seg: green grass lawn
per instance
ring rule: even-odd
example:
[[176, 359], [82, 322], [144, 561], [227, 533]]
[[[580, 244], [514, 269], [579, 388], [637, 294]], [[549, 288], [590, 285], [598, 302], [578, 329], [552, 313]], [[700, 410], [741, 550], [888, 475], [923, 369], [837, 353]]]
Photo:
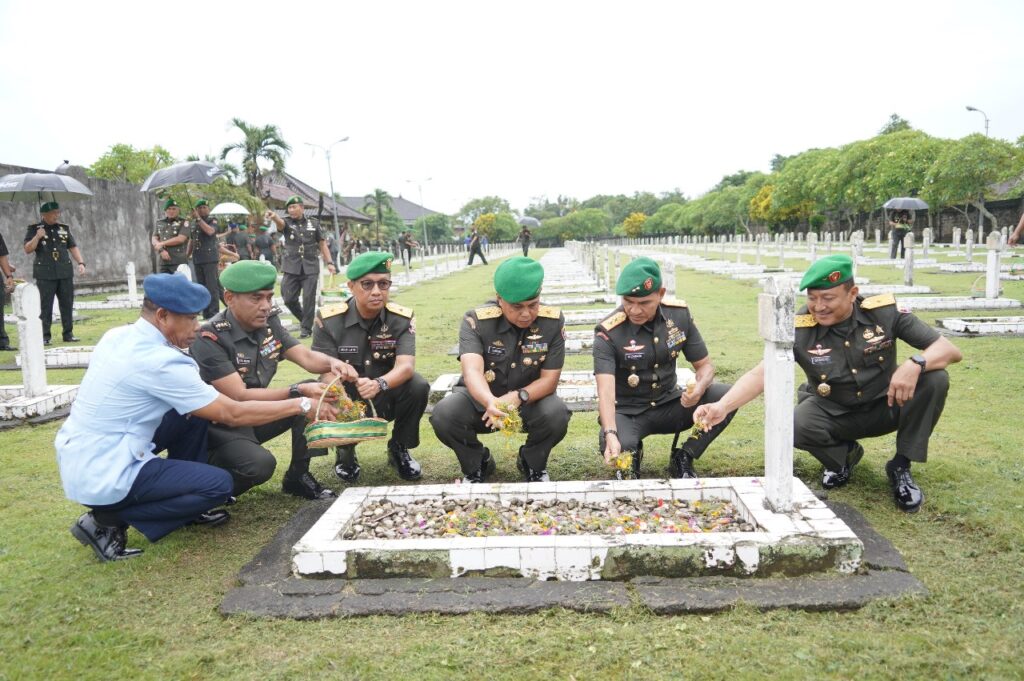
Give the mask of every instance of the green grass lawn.
[[[52, 444], [58, 423], [0, 431], [0, 679], [106, 679], [118, 675], [151, 679], [300, 678], [329, 675], [334, 678], [750, 678], [1023, 678], [1020, 644], [1024, 637], [1024, 463], [1020, 430], [1023, 340], [1016, 338], [953, 339], [964, 350], [964, 361], [950, 368], [952, 386], [944, 416], [933, 437], [930, 463], [914, 467], [928, 500], [913, 517], [894, 510], [882, 466], [894, 451], [894, 435], [864, 442], [867, 455], [848, 486], [830, 496], [857, 508], [902, 551], [913, 573], [928, 586], [930, 597], [876, 602], [854, 613], [760, 612], [742, 607], [714, 616], [655, 616], [638, 606], [606, 616], [553, 611], [527, 616], [419, 616], [302, 622], [220, 617], [216, 609], [238, 572], [303, 502], [278, 491], [289, 454], [287, 434], [270, 443], [281, 462], [274, 480], [242, 496], [226, 527], [184, 529], [151, 546], [132, 530], [129, 543], [146, 548], [145, 556], [125, 563], [101, 564], [67, 532], [82, 508], [64, 498]], [[760, 359], [762, 345], [756, 335], [756, 285], [679, 269], [678, 296], [688, 300], [722, 380], [733, 380]], [[417, 310], [418, 370], [429, 379], [458, 368], [446, 351], [455, 343], [462, 312], [487, 298], [494, 264], [403, 290], [396, 300]], [[759, 399], [746, 407], [697, 465], [703, 475], [756, 475], [763, 471], [763, 405]], [[610, 477], [598, 458], [596, 414], [577, 413], [549, 465], [553, 479]], [[424, 418], [421, 427], [424, 482], [449, 482], [460, 475], [454, 454], [441, 447]], [[403, 485], [385, 462], [384, 443], [361, 445], [362, 484]], [[74, 332], [90, 345], [111, 325], [133, 319], [129, 311], [88, 311]], [[966, 295], [977, 275], [920, 274], [916, 280], [942, 294]], [[662, 476], [671, 437], [649, 438], [643, 476]], [[517, 480], [514, 461], [498, 435], [490, 438], [501, 480]], [[816, 489], [820, 467], [807, 453], [796, 453], [796, 475]], [[901, 270], [863, 266], [858, 273], [877, 283], [903, 283]], [[334, 486], [330, 460], [315, 459], [314, 474]], [[50, 383], [78, 380], [82, 370], [50, 371]], [[303, 374], [287, 363], [275, 381], [285, 385]], [[590, 356], [569, 356], [566, 369], [590, 369]], [[1007, 297], [1024, 298], [1024, 282], [1004, 282]], [[18, 372], [2, 372], [0, 383], [20, 383]], [[13, 363], [12, 353], [0, 353], [0, 364]], [[924, 313], [927, 322], [951, 313]], [[806, 262], [793, 259], [789, 267], [806, 268]]]

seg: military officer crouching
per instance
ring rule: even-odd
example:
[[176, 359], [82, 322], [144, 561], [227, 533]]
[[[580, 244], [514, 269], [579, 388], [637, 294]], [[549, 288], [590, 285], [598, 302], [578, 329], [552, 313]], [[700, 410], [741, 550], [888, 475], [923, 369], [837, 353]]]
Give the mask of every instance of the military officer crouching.
[[[419, 445], [419, 423], [427, 405], [429, 384], [415, 369], [415, 325], [412, 310], [389, 302], [393, 254], [384, 252], [369, 252], [356, 257], [346, 270], [351, 298], [344, 302], [321, 308], [314, 322], [312, 349], [351, 365], [360, 378], [344, 387], [353, 400], [371, 401], [378, 416], [395, 423], [388, 445], [389, 460], [403, 480], [418, 480], [421, 476], [421, 466], [409, 453]], [[355, 482], [361, 473], [353, 444], [337, 448], [335, 472], [342, 481]]]
[[523, 257], [513, 257], [501, 264], [495, 272], [494, 281], [497, 297], [486, 305], [466, 312], [460, 328], [459, 351], [462, 375], [454, 390], [434, 407], [430, 421], [439, 440], [455, 451], [467, 482], [482, 482], [495, 471], [495, 461], [477, 435], [497, 429], [503, 417], [499, 402], [518, 407], [528, 440], [519, 450], [518, 466], [527, 481], [548, 481], [547, 462], [551, 449], [565, 437], [571, 415], [565, 404], [555, 393], [564, 361], [564, 318], [558, 308], [539, 304], [544, 270], [537, 261]]
[[[596, 327], [593, 350], [601, 429], [599, 444], [608, 465], [623, 451], [633, 452], [633, 473], [639, 473], [643, 440], [648, 434], [669, 434], [690, 428], [694, 422], [694, 410], [697, 405], [716, 400], [727, 392], [729, 385], [713, 383], [714, 369], [705, 344], [684, 301], [665, 298], [659, 265], [651, 258], [639, 257], [624, 267], [616, 285], [616, 293], [622, 296], [622, 305]], [[728, 424], [732, 417], [730, 412], [714, 429], [696, 438], [689, 438], [670, 455], [669, 474], [676, 478], [696, 478], [693, 463]], [[694, 383], [684, 389], [677, 385], [676, 362], [681, 353], [692, 365], [696, 374]]]
[[[884, 466], [896, 504], [902, 511], [917, 512], [925, 497], [910, 473], [911, 462], [924, 462], [927, 458], [929, 438], [943, 411], [950, 380], [944, 368], [963, 359], [959, 348], [912, 314], [899, 311], [891, 293], [862, 299], [854, 282], [852, 258], [836, 254], [816, 261], [801, 278], [800, 289], [807, 289], [807, 303], [796, 315], [795, 360], [806, 373], [807, 382], [800, 386], [794, 418], [794, 446], [808, 451], [824, 465], [822, 488], [831, 489], [848, 484], [853, 468], [865, 453], [858, 439], [896, 432], [896, 455]], [[706, 424], [715, 424], [723, 414], [752, 400], [764, 390], [764, 364], [759, 364], [741, 378], [718, 402], [700, 407], [697, 416]], [[896, 361], [896, 339], [922, 351], [901, 363]]]
[[[326, 386], [316, 382], [305, 382], [277, 388], [268, 388], [282, 359], [289, 359], [313, 374], [332, 373], [350, 381], [357, 379], [352, 367], [336, 359], [308, 349], [284, 329], [272, 300], [277, 273], [272, 265], [259, 261], [241, 261], [226, 268], [220, 276], [227, 308], [203, 325], [191, 351], [199, 366], [202, 379], [235, 401], [262, 400], [280, 400], [305, 396], [316, 402]], [[269, 479], [277, 466], [275, 458], [262, 444], [286, 431], [291, 430], [291, 464], [283, 479], [282, 491], [309, 499], [332, 498], [334, 493], [320, 484], [309, 471], [310, 454], [303, 432], [306, 421], [313, 413], [281, 419], [261, 426], [231, 428], [212, 424], [209, 430], [209, 463], [227, 470], [233, 475], [235, 496]], [[320, 418], [335, 418], [334, 408], [326, 404]]]

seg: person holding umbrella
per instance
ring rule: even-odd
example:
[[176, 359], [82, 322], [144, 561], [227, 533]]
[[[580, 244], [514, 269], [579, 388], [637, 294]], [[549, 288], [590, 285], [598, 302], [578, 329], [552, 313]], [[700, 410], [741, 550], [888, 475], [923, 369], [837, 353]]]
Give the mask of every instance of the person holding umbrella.
[[192, 234], [194, 245], [192, 256], [195, 269], [197, 283], [205, 287], [210, 294], [211, 301], [202, 313], [203, 320], [209, 319], [218, 313], [221, 294], [219, 279], [219, 244], [217, 236], [219, 225], [218, 220], [210, 214], [210, 208], [206, 199], [200, 199], [195, 205], [192, 215], [194, 222]]
[[179, 265], [187, 264], [188, 260], [187, 250], [190, 233], [190, 222], [180, 217], [180, 209], [174, 198], [168, 198], [163, 205], [165, 217], [157, 221], [156, 231], [151, 240], [153, 249], [157, 252], [160, 259], [158, 272], [172, 274], [176, 272]]
[[68, 225], [59, 222], [60, 210], [57, 201], [48, 201], [40, 207], [41, 221], [28, 226], [24, 242], [25, 253], [34, 254], [33, 275], [40, 293], [41, 305], [40, 317], [43, 329], [44, 345], [50, 345], [53, 304], [56, 296], [61, 316], [63, 342], [75, 342], [79, 340], [73, 333], [73, 306], [75, 265], [79, 275], [84, 275], [86, 269], [84, 260]]

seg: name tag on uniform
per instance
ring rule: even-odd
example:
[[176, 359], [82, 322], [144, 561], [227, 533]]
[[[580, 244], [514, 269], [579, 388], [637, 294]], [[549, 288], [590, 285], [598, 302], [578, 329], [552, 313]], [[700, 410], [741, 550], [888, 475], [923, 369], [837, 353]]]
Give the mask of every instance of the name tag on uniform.
[[339, 354], [358, 354], [360, 349], [356, 346], [338, 346], [338, 350]]
[[242, 353], [236, 353], [236, 357], [235, 362], [236, 366], [245, 366], [251, 364], [251, 358]]
[[487, 346], [486, 355], [498, 358], [503, 358], [506, 353], [506, 348], [494, 345]]

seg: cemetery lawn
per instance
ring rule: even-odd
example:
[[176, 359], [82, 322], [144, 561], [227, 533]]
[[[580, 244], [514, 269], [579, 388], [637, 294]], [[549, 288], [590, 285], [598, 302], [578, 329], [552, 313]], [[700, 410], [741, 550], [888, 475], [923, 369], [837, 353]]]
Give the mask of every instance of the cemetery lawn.
[[[928, 499], [920, 513], [906, 516], [894, 509], [882, 465], [893, 454], [894, 435], [863, 442], [867, 453], [851, 484], [830, 497], [856, 507], [902, 552], [912, 572], [929, 588], [930, 596], [875, 602], [855, 612], [758, 611], [743, 606], [717, 615], [654, 616], [638, 605], [607, 616], [552, 611], [526, 616], [419, 616], [302, 622], [221, 617], [216, 609], [239, 571], [303, 502], [278, 491], [289, 454], [287, 434], [270, 443], [280, 462], [274, 480], [244, 495], [232, 509], [232, 521], [221, 528], [186, 528], [151, 546], [132, 529], [129, 544], [145, 548], [145, 556], [123, 563], [101, 564], [67, 532], [83, 508], [64, 499], [51, 445], [59, 423], [0, 430], [0, 679], [106, 679], [118, 676], [151, 679], [309, 678], [628, 678], [1022, 678], [1020, 647], [1024, 637], [1024, 468], [1021, 430], [1024, 340], [1017, 338], [958, 339], [966, 359], [950, 369], [952, 387], [944, 415], [931, 442], [931, 462], [914, 468]], [[762, 346], [756, 335], [756, 285], [678, 269], [678, 288], [693, 310], [722, 380], [732, 381], [759, 360]], [[458, 368], [446, 351], [455, 343], [462, 311], [482, 303], [496, 265], [490, 264], [401, 291], [395, 301], [417, 310], [418, 370], [429, 379]], [[759, 399], [744, 409], [696, 467], [702, 475], [761, 475], [763, 468], [763, 406]], [[552, 480], [610, 478], [598, 457], [595, 413], [577, 413], [549, 465]], [[425, 417], [416, 454], [425, 468], [424, 482], [447, 482], [460, 475], [454, 455], [438, 444]], [[383, 442], [361, 445], [362, 484], [402, 485], [385, 462]], [[135, 318], [129, 311], [89, 311], [75, 330], [85, 343], [93, 345], [108, 326]], [[940, 293], [966, 295], [977, 275], [919, 274], [916, 280]], [[649, 438], [643, 477], [663, 476], [671, 436]], [[514, 454], [496, 434], [488, 443], [498, 459], [498, 480], [516, 481]], [[819, 466], [806, 452], [796, 452], [796, 475], [818, 490]], [[877, 283], [903, 283], [901, 270], [864, 266], [859, 273]], [[329, 458], [314, 459], [316, 477], [338, 489]], [[82, 370], [50, 371], [49, 383], [78, 380]], [[284, 365], [275, 382], [286, 385], [301, 375], [296, 366]], [[1006, 297], [1024, 299], [1024, 282], [1004, 282]], [[566, 369], [590, 369], [590, 355], [568, 357]], [[3, 371], [0, 383], [20, 383], [19, 372]], [[13, 364], [13, 353], [0, 353], [0, 364]], [[923, 313], [927, 322], [953, 313]], [[788, 266], [803, 269], [805, 261], [793, 259]]]

